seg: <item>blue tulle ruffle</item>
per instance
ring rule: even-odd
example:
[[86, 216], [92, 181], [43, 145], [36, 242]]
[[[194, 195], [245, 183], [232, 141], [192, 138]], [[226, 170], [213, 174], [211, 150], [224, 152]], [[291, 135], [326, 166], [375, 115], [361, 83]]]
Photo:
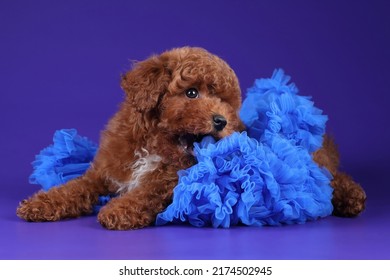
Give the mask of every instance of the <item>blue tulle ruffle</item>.
[[257, 79], [252, 88], [248, 89], [246, 98], [243, 102], [240, 116], [247, 128], [248, 135], [263, 142], [267, 142], [273, 138], [275, 134], [279, 134], [284, 138], [291, 140], [293, 145], [302, 146], [310, 152], [313, 152], [322, 146], [322, 139], [325, 132], [325, 125], [327, 121], [327, 116], [323, 115], [321, 110], [315, 107], [310, 97], [298, 95], [298, 90], [294, 83], [289, 83], [290, 77], [284, 74], [284, 70], [276, 69], [271, 78], [265, 79]]
[[156, 225], [162, 225], [168, 223], [188, 222], [192, 225], [197, 227], [208, 226], [227, 228], [240, 223], [251, 226], [274, 225], [301, 223], [331, 214], [333, 208], [331, 203], [332, 191], [330, 184], [330, 173], [318, 167], [313, 161], [308, 151], [300, 147], [292, 145], [290, 141], [276, 135], [272, 141], [271, 145], [265, 145], [248, 136], [243, 132], [234, 134], [221, 140], [214, 144], [207, 140], [207, 144], [201, 143], [196, 145], [195, 149], [198, 163], [192, 167], [179, 173], [179, 181], [174, 191], [173, 201], [166, 210], [157, 216]]
[[[174, 190], [173, 202], [157, 216], [156, 225], [187, 222], [197, 227], [206, 226], [221, 227], [225, 228], [239, 224], [254, 226], [300, 223], [332, 214], [330, 175], [328, 171], [317, 166], [312, 159], [311, 153], [321, 147], [327, 119], [308, 97], [300, 96], [294, 84], [288, 84], [290, 77], [286, 76], [282, 70], [275, 70], [271, 78], [256, 80], [254, 86], [248, 90], [247, 97], [244, 101], [240, 115], [247, 128], [247, 132], [233, 134], [216, 142], [210, 137], [204, 138], [201, 143], [195, 143], [195, 153], [198, 163], [186, 170], [180, 170], [178, 184]], [[34, 171], [30, 178], [30, 183], [39, 184], [46, 190], [84, 174], [96, 153], [97, 145], [85, 138], [78, 135], [75, 129], [66, 129], [55, 132], [53, 145], [41, 151], [33, 163]], [[99, 203], [95, 208], [95, 213], [110, 200], [110, 196], [100, 197]]]
[[42, 150], [36, 157], [32, 164], [34, 171], [29, 178], [29, 182], [33, 184], [40, 184], [45, 191], [54, 186], [60, 185], [85, 173], [94, 157], [98, 148], [96, 144], [84, 137], [77, 134], [77, 130], [73, 129], [64, 129], [55, 132], [52, 145]]

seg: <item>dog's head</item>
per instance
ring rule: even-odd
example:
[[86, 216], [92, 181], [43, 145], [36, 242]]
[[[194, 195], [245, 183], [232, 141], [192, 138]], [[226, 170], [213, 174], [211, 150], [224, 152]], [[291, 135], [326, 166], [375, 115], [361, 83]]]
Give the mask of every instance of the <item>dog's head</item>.
[[234, 72], [225, 61], [201, 48], [184, 47], [168, 51], [136, 64], [132, 70], [123, 76], [122, 87], [127, 95], [127, 101], [140, 112], [146, 115], [152, 116], [157, 123], [157, 127], [177, 140], [177, 144], [183, 147], [186, 151], [190, 153], [194, 141], [199, 141], [204, 135], [211, 135], [217, 139], [224, 137], [235, 131], [240, 131], [244, 129], [238, 113], [241, 105], [241, 94], [237, 77]]

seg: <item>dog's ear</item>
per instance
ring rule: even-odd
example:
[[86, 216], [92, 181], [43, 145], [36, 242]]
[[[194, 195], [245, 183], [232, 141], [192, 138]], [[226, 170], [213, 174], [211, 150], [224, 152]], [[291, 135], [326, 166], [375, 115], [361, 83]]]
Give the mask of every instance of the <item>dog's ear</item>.
[[137, 110], [142, 112], [151, 110], [157, 106], [159, 99], [165, 92], [168, 86], [170, 79], [170, 75], [163, 62], [160, 56], [152, 56], [152, 57], [144, 61], [136, 63], [131, 71], [122, 76], [121, 87], [125, 91], [127, 98]]

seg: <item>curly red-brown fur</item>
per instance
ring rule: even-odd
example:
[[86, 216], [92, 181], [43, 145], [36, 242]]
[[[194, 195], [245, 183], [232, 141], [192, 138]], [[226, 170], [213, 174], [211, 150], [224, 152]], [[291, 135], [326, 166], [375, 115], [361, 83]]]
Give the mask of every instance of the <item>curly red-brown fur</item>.
[[332, 203], [334, 207], [333, 215], [345, 217], [353, 217], [358, 215], [365, 209], [366, 195], [362, 187], [354, 181], [352, 177], [339, 171], [339, 154], [336, 146], [332, 138], [327, 135], [325, 135], [322, 148], [315, 152], [313, 155], [314, 160], [321, 166], [326, 167], [331, 173], [333, 177], [331, 184], [334, 190], [333, 193]]
[[[90, 168], [85, 175], [46, 192], [39, 192], [19, 205], [16, 215], [28, 221], [51, 221], [75, 217], [92, 212], [93, 205], [97, 202], [99, 195], [118, 192], [120, 196], [111, 200], [98, 214], [98, 219], [103, 226], [110, 229], [132, 229], [144, 227], [153, 223], [155, 216], [171, 202], [173, 188], [177, 183], [177, 171], [186, 168], [194, 164], [194, 157], [191, 152], [190, 144], [185, 141], [199, 135], [212, 135], [218, 139], [244, 128], [238, 114], [241, 104], [241, 94], [237, 78], [232, 69], [221, 59], [200, 48], [185, 47], [165, 52], [138, 63], [127, 73], [123, 76], [121, 85], [127, 96], [116, 115], [111, 119], [102, 135], [98, 152]], [[226, 126], [217, 128], [213, 120], [215, 115], [223, 116], [226, 120]], [[185, 91], [193, 87], [199, 91], [199, 98], [188, 98]]]

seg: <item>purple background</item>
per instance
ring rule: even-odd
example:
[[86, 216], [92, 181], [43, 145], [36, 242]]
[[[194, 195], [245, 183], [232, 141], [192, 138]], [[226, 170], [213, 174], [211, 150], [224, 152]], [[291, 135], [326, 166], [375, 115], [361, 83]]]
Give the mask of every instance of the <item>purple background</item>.
[[[390, 132], [387, 125], [389, 119], [390, 57], [390, 9], [386, 1], [21, 1], [1, 0], [0, 5], [0, 86], [1, 158], [0, 235], [0, 259], [250, 259], [390, 259], [390, 234], [389, 203], [386, 198], [390, 193], [384, 176], [389, 172]], [[183, 45], [201, 46], [224, 58], [237, 73], [243, 92], [258, 78], [271, 76], [273, 69], [281, 66], [292, 78], [303, 95], [312, 95], [316, 104], [329, 116], [328, 129], [335, 137], [339, 145], [344, 169], [363, 185], [368, 195], [368, 207], [363, 215], [355, 219], [344, 219], [331, 217], [307, 224], [272, 228], [255, 228], [239, 227], [227, 230], [199, 229], [183, 226], [153, 227], [139, 231], [116, 232], [104, 230], [96, 221], [96, 216], [55, 223], [26, 223], [16, 218], [15, 211], [18, 201], [32, 194], [38, 187], [27, 184], [34, 155], [51, 143], [53, 132], [61, 128], [77, 128], [79, 133], [96, 141], [107, 120], [116, 110], [123, 94], [119, 86], [120, 74], [129, 69], [132, 60], [142, 60], [155, 53]]]

